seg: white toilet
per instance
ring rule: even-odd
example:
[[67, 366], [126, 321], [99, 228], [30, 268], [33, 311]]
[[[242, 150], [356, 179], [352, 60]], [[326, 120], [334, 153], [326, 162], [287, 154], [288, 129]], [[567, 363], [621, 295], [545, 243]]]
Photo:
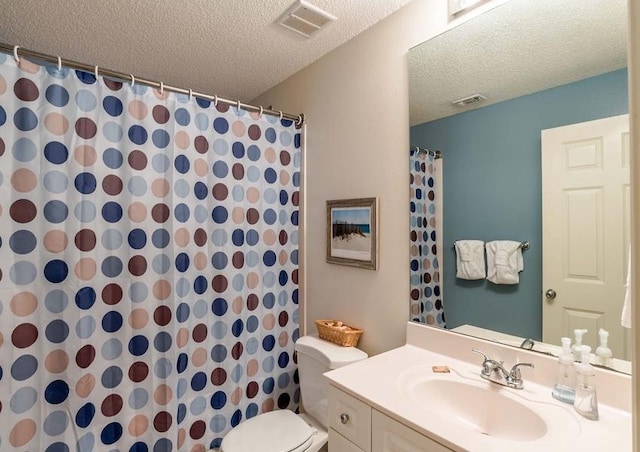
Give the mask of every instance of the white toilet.
[[366, 358], [366, 353], [354, 347], [343, 347], [320, 339], [315, 335], [300, 337], [294, 346], [297, 353], [301, 395], [305, 413], [298, 415], [289, 410], [278, 410], [261, 414], [241, 423], [223, 438], [219, 452], [317, 452], [328, 440], [328, 384], [323, 377], [323, 373]]

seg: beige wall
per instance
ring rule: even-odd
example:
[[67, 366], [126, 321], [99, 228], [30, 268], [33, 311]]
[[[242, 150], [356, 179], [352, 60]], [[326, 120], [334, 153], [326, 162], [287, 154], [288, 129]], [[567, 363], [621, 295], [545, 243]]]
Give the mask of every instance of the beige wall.
[[[305, 112], [307, 126], [305, 157], [306, 172], [305, 189], [305, 284], [304, 291], [306, 326], [308, 331], [315, 332], [314, 319], [339, 319], [366, 330], [359, 346], [372, 355], [404, 344], [405, 324], [409, 317], [408, 180], [408, 154], [401, 151], [408, 148], [408, 105], [406, 52], [410, 45], [407, 21], [417, 24], [411, 17], [429, 9], [429, 1], [413, 4], [344, 45], [260, 97], [255, 102], [292, 112]], [[379, 264], [377, 272], [325, 263], [325, 200], [374, 196], [379, 198]]]
[[[268, 105], [291, 112], [305, 112], [307, 125], [305, 157], [306, 172], [303, 222], [304, 240], [302, 297], [304, 304], [307, 331], [316, 332], [314, 320], [324, 318], [339, 319], [366, 330], [359, 346], [370, 354], [376, 354], [404, 344], [405, 325], [409, 317], [409, 258], [408, 235], [409, 228], [408, 137], [408, 84], [407, 53], [409, 48], [447, 29], [446, 2], [442, 0], [415, 0], [399, 11], [256, 99], [254, 103]], [[373, 196], [379, 198], [379, 269], [372, 271], [325, 263], [326, 200]]]
[[632, 307], [633, 328], [633, 397], [634, 403], [633, 424], [635, 451], [640, 451], [640, 311], [638, 301], [640, 274], [640, 161], [637, 154], [640, 149], [640, 0], [629, 0], [629, 18], [630, 22], [629, 49], [629, 74], [631, 149], [631, 163], [634, 176], [632, 180], [632, 223], [633, 235], [632, 239], [634, 276], [633, 291], [635, 303]]

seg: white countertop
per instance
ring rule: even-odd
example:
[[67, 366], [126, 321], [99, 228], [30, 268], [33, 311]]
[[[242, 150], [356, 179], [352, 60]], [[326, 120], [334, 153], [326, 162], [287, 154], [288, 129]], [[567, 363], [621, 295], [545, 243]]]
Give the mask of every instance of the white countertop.
[[[568, 450], [597, 451], [606, 450], [620, 452], [632, 450], [631, 414], [627, 411], [599, 403], [600, 421], [587, 420], [575, 412], [572, 406], [555, 400], [551, 395], [551, 388], [526, 379], [535, 369], [522, 368], [525, 389], [517, 390], [500, 386], [480, 378], [480, 362], [474, 364], [447, 354], [440, 354], [415, 345], [407, 345], [339, 369], [324, 374], [331, 384], [400, 422], [454, 450], [489, 451], [505, 451], [509, 450], [538, 451]], [[405, 374], [419, 372], [431, 373], [431, 366], [450, 366], [451, 374], [438, 374], [438, 378], [468, 379], [477, 385], [492, 385], [491, 389], [515, 400], [528, 399], [535, 402], [529, 407], [542, 407], [543, 418], [546, 409], [553, 413], [560, 413], [563, 420], [571, 419], [572, 429], [566, 429], [561, 425], [548, 424], [548, 435], [536, 440], [523, 442], [489, 437], [467, 429], [440, 416], [432, 408], [419, 405], [399, 384]], [[447, 348], [439, 332], [437, 347], [441, 350]], [[408, 338], [422, 332], [414, 329]], [[566, 430], [572, 430], [578, 434], [567, 435]], [[478, 339], [480, 348], [485, 344]]]

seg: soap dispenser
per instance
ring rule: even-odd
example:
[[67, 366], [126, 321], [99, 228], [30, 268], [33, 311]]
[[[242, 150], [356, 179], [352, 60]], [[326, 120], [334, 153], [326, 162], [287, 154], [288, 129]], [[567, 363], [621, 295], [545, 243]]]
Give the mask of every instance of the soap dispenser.
[[552, 396], [557, 399], [565, 403], [573, 404], [575, 397], [576, 374], [573, 356], [571, 352], [571, 339], [568, 337], [562, 337], [561, 340], [562, 346], [562, 350], [558, 358], [558, 365], [556, 381], [552, 391]]
[[582, 341], [583, 335], [589, 330], [585, 329], [574, 329], [575, 342], [571, 349], [573, 356], [574, 361], [579, 361], [581, 358], [581, 353]]
[[595, 371], [589, 362], [591, 348], [586, 345], [581, 345], [581, 363], [577, 365], [576, 374], [576, 382], [574, 406], [575, 411], [584, 417], [591, 420], [598, 420], [599, 416], [595, 384]]
[[596, 359], [598, 364], [605, 366], [609, 366], [612, 355], [612, 351], [607, 345], [609, 333], [601, 327], [599, 331], [600, 342], [600, 346], [596, 348]]

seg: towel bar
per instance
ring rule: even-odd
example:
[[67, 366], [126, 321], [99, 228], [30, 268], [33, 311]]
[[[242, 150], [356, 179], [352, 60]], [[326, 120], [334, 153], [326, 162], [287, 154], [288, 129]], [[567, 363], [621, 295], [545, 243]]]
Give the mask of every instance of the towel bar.
[[[528, 250], [530, 248], [530, 244], [528, 241], [524, 241], [520, 243], [520, 248], [524, 251]], [[455, 251], [455, 241], [454, 244], [452, 247]]]

